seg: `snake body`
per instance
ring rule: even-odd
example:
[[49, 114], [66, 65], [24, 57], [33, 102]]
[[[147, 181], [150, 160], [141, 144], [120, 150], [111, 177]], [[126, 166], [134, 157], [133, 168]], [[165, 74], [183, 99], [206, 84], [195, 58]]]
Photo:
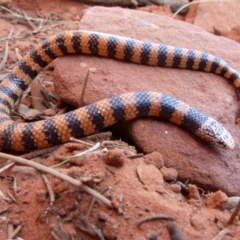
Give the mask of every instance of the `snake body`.
[[0, 84], [0, 148], [19, 151], [25, 151], [38, 148], [42, 148], [68, 141], [70, 137], [81, 137], [95, 132], [103, 128], [111, 125], [119, 121], [128, 120], [144, 116], [156, 116], [173, 122], [187, 129], [202, 138], [222, 148], [231, 149], [235, 146], [232, 136], [219, 122], [203, 114], [194, 108], [174, 98], [163, 94], [152, 92], [136, 92], [124, 94], [100, 101], [60, 116], [56, 116], [43, 121], [32, 122], [28, 123], [17, 123], [10, 119], [10, 112], [16, 102], [21, 96], [41, 70], [52, 61], [58, 57], [69, 54], [87, 54], [154, 66], [178, 68], [188, 69], [214, 73], [224, 77], [234, 84], [237, 89], [240, 90], [240, 74], [232, 68], [224, 61], [214, 56], [198, 51], [161, 44], [146, 42], [117, 36], [94, 32], [86, 31], [68, 31], [49, 38], [28, 53], [23, 58]]

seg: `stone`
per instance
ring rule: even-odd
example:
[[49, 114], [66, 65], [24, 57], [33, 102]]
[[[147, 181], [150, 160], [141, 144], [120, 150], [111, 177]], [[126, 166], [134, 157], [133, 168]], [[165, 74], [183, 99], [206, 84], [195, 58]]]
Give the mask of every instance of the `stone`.
[[214, 28], [215, 28], [221, 31], [228, 31], [230, 30], [237, 25], [240, 25], [240, 18], [238, 17], [232, 17], [235, 16], [239, 16], [240, 14], [239, 1], [237, 0], [233, 0], [229, 1], [213, 2], [210, 1], [199, 3], [196, 9], [196, 11], [193, 23], [195, 25], [203, 28], [210, 32], [214, 33]]
[[151, 233], [146, 234], [146, 239], [151, 240], [157, 240], [159, 235], [158, 232], [154, 231], [149, 232]]
[[240, 197], [236, 196], [232, 196], [234, 197], [230, 197], [228, 198], [228, 202], [226, 208], [228, 210], [229, 210], [233, 209], [235, 206], [236, 208], [236, 206], [239, 202], [240, 201]]
[[126, 158], [123, 151], [120, 149], [114, 149], [107, 152], [107, 153], [103, 155], [104, 162], [109, 165], [112, 166], [118, 167], [122, 167], [124, 164], [124, 162]]
[[160, 170], [163, 176], [163, 179], [166, 181], [173, 181], [177, 179], [178, 173], [174, 168], [168, 168], [164, 166], [160, 169]]
[[188, 199], [200, 200], [201, 198], [198, 190], [196, 185], [190, 184], [188, 186], [188, 191], [189, 191], [188, 195]]
[[162, 154], [158, 152], [154, 152], [147, 154], [144, 156], [145, 162], [149, 164], [151, 163], [153, 164], [159, 169], [164, 166], [164, 162]]
[[152, 186], [155, 188], [158, 186], [163, 184], [163, 177], [160, 171], [154, 166], [156, 165], [150, 164], [140, 163], [137, 168], [137, 173], [140, 180], [144, 185]]
[[173, 192], [179, 194], [181, 191], [181, 186], [178, 184], [170, 184], [169, 187]]
[[[141, 90], [158, 91], [174, 96], [191, 105], [219, 121], [230, 131], [234, 138], [236, 145], [234, 149], [230, 151], [219, 149], [206, 143], [185, 130], [171, 123], [152, 118], [142, 119], [117, 124], [115, 129], [127, 135], [143, 153], [158, 151], [162, 154], [167, 167], [174, 167], [177, 171], [182, 182], [188, 180], [207, 190], [216, 190], [220, 189], [230, 195], [237, 195], [240, 191], [239, 179], [240, 164], [239, 143], [240, 127], [234, 123], [238, 107], [237, 95], [233, 86], [222, 77], [212, 74], [187, 70], [145, 66], [91, 56], [62, 56], [55, 63], [55, 89], [62, 100], [77, 106], [80, 100], [84, 80], [89, 68], [96, 71], [91, 71], [86, 90], [84, 103], [88, 104], [104, 98], [127, 92]], [[240, 55], [235, 53], [240, 52], [240, 45], [231, 40], [215, 36], [198, 27], [169, 18], [149, 13], [119, 8], [94, 7], [85, 11], [79, 25], [79, 29], [103, 32], [154, 42], [162, 43], [204, 51], [217, 56], [228, 62], [234, 68], [240, 71]]]
[[216, 208], [221, 210], [225, 210], [227, 206], [228, 202], [228, 196], [223, 192], [219, 190], [220, 191], [210, 193], [210, 194], [207, 199], [206, 198], [205, 205], [209, 208]]
[[56, 115], [56, 111], [53, 109], [47, 109], [43, 111], [42, 114], [44, 116], [52, 117], [52, 116]]

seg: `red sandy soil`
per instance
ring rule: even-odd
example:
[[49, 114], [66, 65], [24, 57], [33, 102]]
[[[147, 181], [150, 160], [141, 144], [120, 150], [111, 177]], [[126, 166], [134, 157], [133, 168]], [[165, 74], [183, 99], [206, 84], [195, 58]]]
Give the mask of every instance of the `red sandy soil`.
[[[213, 239], [220, 231], [226, 227], [232, 231], [234, 237], [228, 235], [221, 239], [240, 239], [240, 222], [238, 216], [233, 224], [227, 225], [231, 212], [225, 210], [227, 198], [225, 194], [220, 191], [213, 193], [207, 193], [193, 185], [188, 186], [188, 192], [181, 191], [180, 186], [174, 181], [177, 174], [175, 170], [164, 167], [164, 160], [159, 152], [133, 158], [126, 157], [128, 155], [137, 153], [135, 149], [120, 141], [111, 141], [108, 136], [102, 139], [90, 140], [85, 140], [94, 145], [97, 141], [110, 141], [109, 153], [107, 154], [99, 150], [93, 154], [76, 159], [63, 165], [58, 168], [62, 173], [67, 174], [75, 179], [80, 179], [110, 200], [112, 207], [108, 206], [100, 200], [93, 201], [93, 197], [79, 188], [70, 184], [51, 175], [47, 174], [55, 198], [52, 203], [41, 173], [32, 168], [15, 165], [1, 174], [0, 189], [6, 198], [0, 197], [1, 206], [0, 211], [0, 239], [8, 239], [11, 229], [22, 228], [14, 238], [30, 240], [49, 239], [171, 239], [167, 227], [174, 222], [187, 239]], [[11, 69], [11, 65], [18, 61], [16, 52], [23, 56], [32, 47], [47, 37], [67, 29], [77, 29], [83, 10], [91, 6], [84, 5], [76, 1], [28, 1], [20, 0], [14, 2], [6, 7], [15, 13], [18, 7], [35, 19], [31, 27], [24, 17], [19, 17], [1, 9], [0, 28], [0, 52], [4, 53], [6, 39], [12, 28], [14, 33], [9, 41], [9, 50], [7, 62], [1, 72]], [[31, 160], [49, 167], [77, 153], [90, 148], [84, 144], [66, 144], [55, 150], [48, 150], [46, 154], [41, 153], [37, 156], [30, 156]], [[171, 15], [168, 7], [152, 7], [145, 10], [157, 12], [161, 14]], [[52, 69], [48, 68], [41, 76], [46, 81], [52, 81]], [[48, 28], [37, 30], [41, 19], [46, 19], [48, 15], [49, 22], [45, 23]], [[141, 219], [160, 215], [160, 218], [138, 224]], [[2, 159], [0, 167], [6, 166], [6, 160]], [[16, 202], [12, 201], [9, 194], [15, 196]], [[164, 220], [165, 215], [170, 217]]]

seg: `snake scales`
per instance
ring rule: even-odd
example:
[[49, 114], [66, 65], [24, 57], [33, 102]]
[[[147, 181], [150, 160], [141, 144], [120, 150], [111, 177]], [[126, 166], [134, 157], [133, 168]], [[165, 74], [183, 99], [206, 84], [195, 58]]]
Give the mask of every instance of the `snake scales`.
[[214, 56], [202, 52], [160, 44], [151, 43], [117, 36], [94, 32], [84, 31], [68, 31], [49, 38], [28, 53], [24, 57], [13, 69], [1, 83], [0, 88], [0, 148], [19, 151], [25, 151], [38, 148], [42, 148], [68, 141], [70, 137], [81, 137], [87, 135], [119, 121], [128, 120], [144, 116], [155, 116], [175, 123], [185, 128], [209, 142], [226, 149], [232, 149], [234, 146], [234, 140], [228, 131], [219, 123], [215, 120], [203, 114], [194, 108], [174, 98], [163, 94], [152, 92], [136, 92], [124, 94], [100, 101], [60, 116], [56, 116], [43, 121], [32, 122], [28, 123], [17, 123], [10, 119], [10, 112], [16, 102], [21, 96], [41, 70], [57, 57], [68, 54], [88, 54], [117, 59], [137, 63], [163, 67], [182, 68], [214, 73], [224, 77], [234, 84], [237, 89], [240, 90], [240, 74], [229, 66], [226, 62]]

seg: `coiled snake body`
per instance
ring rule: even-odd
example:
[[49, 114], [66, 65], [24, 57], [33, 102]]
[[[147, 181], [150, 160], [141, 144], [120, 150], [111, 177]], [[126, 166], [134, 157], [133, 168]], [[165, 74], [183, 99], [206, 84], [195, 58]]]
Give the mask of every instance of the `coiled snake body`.
[[57, 57], [68, 54], [88, 54], [117, 59], [137, 63], [163, 67], [182, 68], [214, 73], [222, 76], [232, 82], [237, 89], [240, 89], [240, 75], [226, 63], [220, 59], [211, 55], [202, 52], [160, 44], [151, 43], [117, 36], [94, 32], [84, 31], [68, 31], [61, 34], [51, 37], [40, 44], [21, 60], [1, 83], [0, 88], [0, 148], [21, 151], [25, 151], [38, 148], [42, 148], [68, 141], [70, 137], [81, 137], [92, 133], [102, 128], [113, 124], [118, 121], [133, 119], [137, 117], [148, 116], [156, 116], [173, 122], [187, 129], [202, 138], [222, 148], [231, 149], [234, 147], [234, 142], [232, 137], [228, 131], [219, 123], [213, 119], [203, 114], [179, 100], [163, 94], [152, 92], [136, 92], [124, 94], [100, 101], [60, 116], [56, 116], [43, 121], [27, 123], [17, 123], [10, 119], [10, 112], [16, 102], [41, 70]]

